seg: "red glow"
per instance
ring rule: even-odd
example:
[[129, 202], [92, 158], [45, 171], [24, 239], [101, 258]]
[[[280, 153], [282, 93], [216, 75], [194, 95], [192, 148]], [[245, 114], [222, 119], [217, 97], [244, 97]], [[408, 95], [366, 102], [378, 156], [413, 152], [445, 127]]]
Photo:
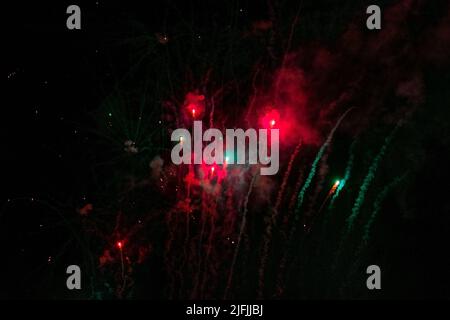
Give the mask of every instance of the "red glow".
[[186, 96], [184, 103], [186, 109], [185, 109], [188, 117], [192, 119], [192, 118], [196, 120], [201, 118], [205, 109], [205, 97], [206, 96], [197, 94], [194, 92], [189, 92]]
[[204, 181], [203, 182], [203, 183], [208, 182], [212, 182], [213, 178], [214, 180], [214, 184], [218, 183], [218, 184], [226, 177], [227, 173], [227, 168], [226, 170], [227, 165], [226, 164], [222, 165], [224, 166], [216, 164], [208, 165], [206, 163], [202, 163], [200, 166], [199, 171], [199, 178]]
[[273, 109], [269, 111], [262, 117], [261, 122], [262, 126], [265, 128], [273, 128], [277, 125], [279, 126], [280, 115], [278, 111], [274, 109]]
[[117, 243], [117, 247], [121, 250], [123, 246], [123, 245], [122, 241], [118, 241]]

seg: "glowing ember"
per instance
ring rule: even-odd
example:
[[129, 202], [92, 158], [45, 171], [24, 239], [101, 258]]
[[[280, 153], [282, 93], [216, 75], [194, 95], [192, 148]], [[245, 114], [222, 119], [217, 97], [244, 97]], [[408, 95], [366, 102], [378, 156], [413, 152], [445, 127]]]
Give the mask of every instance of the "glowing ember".
[[280, 121], [280, 115], [278, 111], [274, 109], [271, 109], [271, 110], [265, 113], [261, 119], [261, 123], [264, 128], [274, 128], [276, 124], [277, 125], [280, 126], [279, 119]]

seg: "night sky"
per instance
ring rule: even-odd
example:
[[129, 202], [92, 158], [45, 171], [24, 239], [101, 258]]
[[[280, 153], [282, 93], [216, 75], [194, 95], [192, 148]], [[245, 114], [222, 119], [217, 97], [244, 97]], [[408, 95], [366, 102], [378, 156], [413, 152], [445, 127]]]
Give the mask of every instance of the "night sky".
[[[118, 1], [87, 1], [4, 5], [3, 73], [4, 85], [0, 132], [3, 140], [0, 206], [0, 238], [2, 245], [0, 299], [400, 299], [449, 298], [450, 182], [450, 7], [447, 1], [308, 1]], [[263, 128], [268, 118], [280, 132], [280, 170], [275, 176], [260, 176], [251, 164], [231, 168], [172, 164], [170, 134], [177, 128], [191, 129], [194, 120], [201, 120], [204, 126], [220, 128]], [[368, 30], [366, 8], [371, 4], [380, 5], [382, 12], [382, 30]], [[81, 30], [66, 29], [66, 7], [72, 3], [81, 7]], [[82, 290], [68, 290], [66, 268], [74, 263], [82, 269]], [[382, 290], [368, 290], [366, 269], [370, 265], [380, 265]]]

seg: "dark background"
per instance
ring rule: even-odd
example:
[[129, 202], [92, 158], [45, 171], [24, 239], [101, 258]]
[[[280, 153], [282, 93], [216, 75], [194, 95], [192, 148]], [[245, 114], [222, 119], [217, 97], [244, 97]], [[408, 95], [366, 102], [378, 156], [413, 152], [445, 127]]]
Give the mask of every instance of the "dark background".
[[[251, 30], [252, 21], [271, 18], [267, 2], [231, 1], [181, 1], [134, 3], [127, 1], [78, 2], [82, 12], [82, 30], [67, 30], [65, 9], [70, 3], [65, 1], [58, 3], [2, 4], [4, 31], [2, 53], [4, 85], [0, 132], [4, 145], [2, 153], [0, 235], [2, 248], [0, 298], [33, 298], [58, 299], [117, 298], [110, 288], [114, 282], [114, 271], [107, 272], [98, 267], [98, 260], [106, 243], [115, 241], [98, 235], [114, 230], [116, 216], [112, 214], [131, 200], [124, 200], [120, 191], [123, 187], [121, 177], [129, 174], [142, 175], [148, 166], [142, 165], [169, 147], [167, 129], [156, 126], [161, 118], [163, 100], [169, 97], [181, 100], [212, 64], [221, 71], [216, 84], [236, 78], [245, 80], [256, 58], [262, 57], [269, 69], [280, 63], [270, 59], [270, 36], [242, 41], [242, 31]], [[448, 276], [449, 264], [448, 246], [450, 233], [449, 170], [449, 69], [446, 60], [423, 67], [427, 100], [414, 114], [405, 131], [400, 132], [393, 148], [394, 154], [380, 170], [380, 177], [389, 177], [400, 168], [412, 167], [407, 183], [399, 191], [388, 196], [377, 229], [372, 257], [386, 269], [381, 292], [364, 294], [356, 287], [343, 294], [321, 282], [326, 280], [318, 274], [311, 278], [303, 276], [288, 288], [283, 298], [446, 298], [450, 297]], [[132, 100], [138, 90], [149, 87], [148, 123], [141, 134], [143, 140], [148, 133], [156, 137], [151, 148], [138, 159], [124, 161], [118, 155], [124, 146], [119, 133], [111, 133], [113, 143], [102, 137], [110, 110], [102, 102], [119, 87], [125, 92], [123, 98]], [[361, 22], [360, 27], [365, 29], [364, 1], [322, 1], [302, 1], [302, 26], [292, 40], [295, 49], [305, 44], [333, 46], [350, 21]], [[166, 271], [161, 253], [135, 268], [132, 298], [166, 298]], [[365, 172], [369, 163], [367, 157], [375, 155], [382, 141], [375, 116], [366, 129], [366, 141], [358, 147], [366, 158], [357, 171]], [[86, 271], [81, 292], [69, 292], [65, 287], [65, 267], [70, 264], [78, 264]], [[286, 35], [299, 5], [297, 1], [276, 1], [282, 35]], [[426, 27], [448, 14], [445, 2], [434, 1], [417, 14], [424, 19], [417, 19]], [[342, 147], [337, 141], [332, 159], [345, 165], [350, 138], [343, 133]], [[79, 210], [89, 202], [100, 209], [95, 223], [80, 219]], [[155, 194], [139, 204], [140, 208], [172, 202], [174, 195]], [[422, 25], [407, 20], [411, 43], [424, 41]], [[165, 225], [150, 223], [152, 242], [164, 241]], [[249, 282], [235, 297], [255, 298], [253, 285]], [[170, 34], [167, 46], [156, 47], [155, 33]], [[258, 266], [251, 264], [239, 267], [256, 274]], [[375, 80], [380, 84], [387, 75], [381, 71]], [[274, 42], [286, 43], [285, 36]], [[378, 1], [382, 7], [390, 1]], [[406, 150], [413, 150], [410, 159]]]

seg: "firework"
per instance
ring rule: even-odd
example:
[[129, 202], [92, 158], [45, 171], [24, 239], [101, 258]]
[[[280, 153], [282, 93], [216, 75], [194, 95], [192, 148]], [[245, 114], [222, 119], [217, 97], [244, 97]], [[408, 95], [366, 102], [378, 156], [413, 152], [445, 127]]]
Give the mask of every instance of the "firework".
[[329, 191], [318, 212], [320, 213], [322, 210], [328, 199], [335, 193], [339, 186], [340, 186], [341, 182], [340, 180], [336, 180], [335, 182]]
[[381, 205], [384, 200], [390, 191], [394, 188], [405, 178], [407, 174], [406, 173], [401, 176], [397, 177], [384, 188], [378, 195], [374, 202], [372, 214], [371, 214], [368, 221], [364, 227], [364, 233], [362, 238], [361, 247], [365, 246], [369, 242], [370, 232], [373, 224], [381, 209]]
[[357, 197], [353, 206], [351, 215], [347, 219], [346, 224], [347, 222], [346, 232], [347, 236], [351, 231], [355, 220], [358, 216], [362, 205], [364, 201], [367, 191], [371, 183], [375, 177], [376, 172], [382, 159], [400, 124], [398, 124], [391, 133], [385, 140], [385, 142], [369, 168], [367, 175], [364, 179]]
[[303, 203], [305, 194], [309, 187], [315, 175], [317, 166], [325, 151], [329, 144], [330, 144], [335, 132], [344, 118], [353, 108], [350, 108], [340, 117], [335, 125], [332, 129], [324, 143], [321, 147], [312, 164], [310, 172], [302, 188], [299, 193], [297, 198], [296, 215], [297, 215]]
[[343, 178], [341, 179], [339, 184], [337, 187], [336, 191], [330, 201], [329, 207], [327, 208], [332, 209], [333, 207], [335, 202], [339, 195], [341, 190], [342, 190], [349, 179], [351, 174], [351, 171], [353, 166], [354, 156], [353, 152], [356, 144], [356, 140], [351, 144], [349, 152], [349, 156], [345, 170]]
[[254, 173], [250, 183], [248, 191], [244, 201], [244, 206], [242, 218], [241, 225], [237, 242], [232, 261], [230, 269], [226, 287], [224, 295], [224, 299], [226, 299], [232, 282], [234, 267], [236, 263], [242, 236], [245, 229], [247, 212], [248, 212], [248, 206], [249, 198], [253, 189], [254, 184], [258, 173]]
[[389, 135], [385, 138], [385, 142], [376, 156], [372, 162], [360, 188], [358, 195], [353, 206], [351, 214], [346, 220], [346, 225], [335, 255], [333, 266], [333, 270], [335, 270], [337, 265], [337, 261], [341, 255], [343, 251], [345, 242], [351, 233], [354, 227], [354, 223], [360, 212], [361, 207], [365, 199], [366, 194], [371, 183], [375, 177], [376, 172], [382, 159], [385, 154], [387, 149], [395, 134], [402, 122], [399, 122]]
[[259, 275], [259, 291], [258, 295], [262, 298], [264, 286], [264, 279], [265, 267], [267, 263], [268, 256], [272, 231], [273, 227], [275, 226], [278, 215], [278, 211], [282, 201], [283, 197], [288, 181], [293, 165], [294, 161], [298, 154], [301, 146], [301, 142], [299, 142], [291, 156], [285, 173], [283, 179], [280, 189], [277, 195], [276, 202], [274, 208], [270, 211], [271, 215], [270, 219], [267, 223], [263, 241], [261, 257]]

